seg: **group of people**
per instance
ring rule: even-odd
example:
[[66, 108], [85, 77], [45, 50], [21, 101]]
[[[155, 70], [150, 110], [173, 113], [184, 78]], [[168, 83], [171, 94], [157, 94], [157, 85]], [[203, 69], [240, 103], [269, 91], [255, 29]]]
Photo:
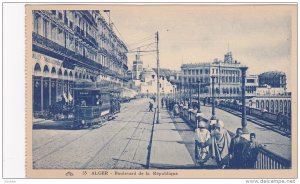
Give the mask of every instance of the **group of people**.
[[262, 146], [256, 142], [256, 137], [255, 133], [250, 133], [250, 142], [241, 137], [244, 131], [240, 128], [236, 129], [236, 134], [232, 139], [229, 133], [226, 129], [223, 121], [219, 120], [212, 120], [208, 125], [205, 121], [200, 121], [197, 126], [195, 132], [195, 158], [197, 162], [200, 166], [204, 164], [210, 159], [214, 159], [216, 162], [218, 167], [222, 169], [229, 168], [236, 169], [255, 168], [255, 164], [257, 160], [259, 149]]

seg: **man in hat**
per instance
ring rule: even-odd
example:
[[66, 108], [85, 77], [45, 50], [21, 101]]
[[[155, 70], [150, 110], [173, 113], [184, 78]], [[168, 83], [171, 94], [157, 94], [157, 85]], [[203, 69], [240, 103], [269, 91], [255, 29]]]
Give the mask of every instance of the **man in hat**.
[[212, 135], [212, 159], [213, 157], [216, 161], [219, 167], [223, 169], [229, 165], [229, 148], [231, 140], [231, 138], [227, 130], [226, 130], [224, 126], [224, 122], [220, 120], [218, 120], [215, 126], [215, 130], [213, 130]]
[[202, 165], [204, 163], [209, 159], [209, 148], [211, 136], [209, 130], [208, 132], [206, 124], [204, 121], [200, 121], [198, 124], [198, 126], [195, 131], [195, 158], [198, 163]]
[[246, 147], [245, 154], [245, 168], [252, 169], [256, 168], [255, 167], [256, 162], [258, 158], [259, 150], [259, 148], [263, 147], [264, 145], [259, 144], [256, 140], [256, 134], [254, 133], [250, 133], [250, 140], [247, 145]]
[[232, 139], [230, 144], [230, 148], [229, 152], [230, 152], [231, 163], [231, 167], [235, 169], [239, 169], [243, 168], [245, 164], [244, 165], [245, 152], [246, 144], [245, 140], [241, 138], [241, 136], [243, 132], [241, 128], [237, 128], [236, 132], [236, 136]]

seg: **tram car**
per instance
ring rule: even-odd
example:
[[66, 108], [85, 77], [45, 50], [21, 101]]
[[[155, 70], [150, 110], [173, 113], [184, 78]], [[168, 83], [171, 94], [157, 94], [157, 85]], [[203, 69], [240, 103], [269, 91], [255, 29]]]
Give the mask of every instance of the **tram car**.
[[114, 115], [118, 112], [115, 104], [117, 104], [117, 98], [115, 97], [118, 91], [105, 88], [98, 85], [94, 82], [83, 82], [75, 84], [74, 92], [75, 114], [73, 125], [73, 128], [82, 128], [86, 126], [92, 126], [114, 118]]

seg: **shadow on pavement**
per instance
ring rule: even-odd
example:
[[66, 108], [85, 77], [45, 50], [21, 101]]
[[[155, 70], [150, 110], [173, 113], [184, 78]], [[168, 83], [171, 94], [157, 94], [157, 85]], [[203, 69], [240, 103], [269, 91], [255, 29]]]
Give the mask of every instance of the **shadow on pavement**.
[[37, 123], [33, 124], [33, 129], [43, 129], [60, 130], [73, 130], [73, 128], [71, 128], [71, 125], [73, 121], [52, 121], [48, 120], [50, 121], [39, 123]]
[[[50, 122], [37, 123], [33, 124], [33, 130], [37, 130], [41, 129], [48, 130], [80, 130], [80, 129], [74, 128], [72, 128], [71, 124], [72, 126], [73, 121], [48, 121]], [[106, 124], [103, 124], [99, 125], [95, 125], [88, 127], [81, 128], [84, 129], [94, 129], [99, 128], [105, 125]]]

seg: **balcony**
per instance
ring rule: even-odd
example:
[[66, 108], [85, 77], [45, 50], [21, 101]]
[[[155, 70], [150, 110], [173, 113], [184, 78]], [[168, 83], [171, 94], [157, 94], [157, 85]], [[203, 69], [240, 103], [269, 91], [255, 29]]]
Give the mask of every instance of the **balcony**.
[[87, 32], [85, 35], [84, 30], [80, 29], [80, 27], [76, 26], [75, 29], [75, 33], [83, 40], [90, 45], [95, 48], [98, 48], [98, 44], [94, 38], [90, 35]]
[[87, 33], [86, 32], [86, 36], [87, 40], [95, 46], [98, 47], [98, 43], [96, 42], [95, 38], [94, 38], [90, 35]]
[[55, 58], [68, 62], [69, 64], [82, 66], [98, 70], [102, 70], [102, 65], [98, 63], [97, 62], [83, 56], [74, 52], [42, 36], [37, 34], [38, 33], [33, 32], [32, 34], [33, 46], [33, 50], [49, 56]]

